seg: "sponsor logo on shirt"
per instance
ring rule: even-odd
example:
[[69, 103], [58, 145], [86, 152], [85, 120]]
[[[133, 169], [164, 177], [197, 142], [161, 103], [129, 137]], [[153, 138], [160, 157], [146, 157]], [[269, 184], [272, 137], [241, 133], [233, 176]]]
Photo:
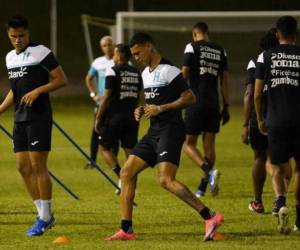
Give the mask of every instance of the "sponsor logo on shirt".
[[28, 74], [27, 70], [26, 72], [27, 68], [28, 67], [20, 67], [20, 70], [18, 71], [9, 71], [8, 74], [8, 78], [11, 79], [18, 78], [22, 78], [23, 76]]
[[157, 91], [159, 89], [155, 88], [154, 90], [152, 87], [150, 91], [146, 91], [146, 90], [144, 91], [145, 97], [145, 99], [153, 99], [157, 96], [159, 96], [159, 92], [158, 94]]

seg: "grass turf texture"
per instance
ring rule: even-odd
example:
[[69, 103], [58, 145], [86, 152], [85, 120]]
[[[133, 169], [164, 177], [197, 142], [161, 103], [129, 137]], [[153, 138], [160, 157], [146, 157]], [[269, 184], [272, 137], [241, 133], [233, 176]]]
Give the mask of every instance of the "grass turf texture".
[[[0, 132], [0, 198], [0, 249], [155, 249], [288, 249], [295, 248], [299, 243], [299, 235], [293, 233], [289, 236], [282, 236], [277, 232], [275, 219], [270, 213], [273, 201], [273, 196], [269, 177], [265, 186], [264, 201], [267, 214], [263, 215], [256, 215], [248, 210], [248, 204], [252, 196], [252, 185], [251, 176], [252, 154], [250, 148], [241, 144], [240, 140], [242, 108], [232, 107], [232, 121], [223, 128], [217, 138], [217, 160], [216, 165], [222, 174], [220, 195], [213, 199], [208, 192], [203, 200], [209, 208], [223, 213], [225, 217], [225, 224], [219, 229], [225, 236], [225, 240], [217, 242], [202, 242], [204, 231], [204, 225], [199, 215], [174, 196], [165, 191], [158, 185], [156, 169], [149, 168], [140, 175], [138, 182], [138, 193], [135, 201], [140, 205], [134, 211], [134, 228], [138, 238], [135, 242], [104, 242], [103, 238], [112, 234], [119, 228], [120, 220], [119, 198], [114, 194], [114, 188], [95, 170], [83, 169], [86, 161], [78, 151], [59, 133], [57, 129], [53, 127], [53, 147], [49, 160], [49, 169], [80, 197], [80, 201], [76, 201], [67, 194], [53, 181], [54, 195], [53, 209], [57, 222], [56, 226], [41, 237], [29, 238], [25, 235], [26, 230], [32, 225], [35, 217], [35, 209], [26, 191], [20, 176], [17, 171], [11, 142], [4, 133]], [[55, 100], [54, 105], [54, 118], [66, 131], [79, 144], [88, 152], [92, 121], [92, 104], [72, 99], [68, 101]], [[177, 178], [194, 191], [200, 178], [200, 170], [183, 153]], [[0, 123], [12, 131], [12, 112], [0, 116]], [[72, 241], [66, 245], [55, 245], [51, 242], [60, 235], [65, 235]], [[292, 193], [288, 195], [288, 203], [291, 212], [290, 221], [292, 226], [295, 216]], [[99, 163], [113, 179], [114, 175], [104, 164], [99, 157]], [[144, 120], [141, 125], [140, 135], [144, 134], [147, 124]], [[123, 153], [120, 153], [122, 163], [124, 160]]]

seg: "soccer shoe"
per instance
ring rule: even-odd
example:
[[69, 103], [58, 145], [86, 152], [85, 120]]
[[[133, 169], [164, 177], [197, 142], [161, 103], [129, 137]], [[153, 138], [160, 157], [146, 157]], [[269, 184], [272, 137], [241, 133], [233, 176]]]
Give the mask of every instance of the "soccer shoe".
[[284, 207], [281, 207], [278, 213], [278, 229], [281, 234], [289, 234], [291, 230], [290, 231], [289, 224], [289, 211], [287, 207], [283, 206]]
[[195, 196], [198, 198], [203, 197], [201, 196], [205, 196], [205, 191], [199, 189], [195, 192]]
[[48, 222], [41, 220], [38, 216], [35, 223], [27, 232], [27, 236], [31, 237], [35, 236], [39, 236], [41, 235], [54, 226], [55, 222], [55, 217], [54, 219], [53, 214]]
[[250, 200], [249, 207], [248, 205], [249, 210], [255, 212], [259, 214], [263, 214], [264, 212], [264, 207], [262, 202], [254, 200], [252, 200], [251, 202]]
[[129, 240], [135, 240], [136, 238], [136, 237], [134, 233], [127, 233], [121, 229], [113, 235], [104, 239], [106, 241], [111, 241], [118, 240], [122, 241]]
[[222, 214], [218, 213], [216, 213], [211, 219], [207, 220], [205, 220], [205, 235], [203, 240], [206, 241], [213, 240], [214, 237], [218, 227], [224, 222], [224, 218]]
[[296, 225], [294, 225], [293, 230], [295, 232], [300, 233], [300, 227], [299, 227]]
[[214, 196], [218, 195], [219, 191], [219, 186], [220, 172], [216, 169], [214, 169], [209, 172], [209, 183], [210, 189], [212, 196]]
[[84, 167], [86, 169], [92, 169], [93, 167], [92, 161], [91, 163], [89, 160], [89, 163], [88, 161]]
[[118, 185], [119, 189], [116, 189], [115, 192], [116, 195], [120, 195], [121, 191], [121, 181], [119, 178]]
[[275, 201], [272, 209], [272, 215], [277, 217], [279, 212], [280, 208], [276, 203]]

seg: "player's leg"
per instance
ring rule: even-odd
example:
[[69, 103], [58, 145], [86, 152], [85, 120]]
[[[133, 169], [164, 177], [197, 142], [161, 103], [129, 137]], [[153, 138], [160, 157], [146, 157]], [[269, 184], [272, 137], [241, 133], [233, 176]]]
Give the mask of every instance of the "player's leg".
[[48, 155], [51, 147], [52, 121], [31, 121], [28, 129], [29, 153], [29, 157], [33, 172], [36, 177], [39, 190], [41, 206], [41, 213], [35, 224], [27, 233], [28, 236], [37, 236], [41, 235], [53, 226], [55, 222], [54, 218], [51, 211], [52, 187], [52, 183], [49, 174], [47, 166]]
[[200, 181], [199, 185], [196, 192], [195, 193], [197, 197], [200, 197], [204, 195], [206, 191], [208, 183], [208, 174], [209, 172], [212, 168], [211, 164], [207, 161], [205, 159], [201, 154], [201, 153], [197, 147], [197, 145], [198, 135], [195, 135], [187, 134], [186, 137], [183, 147], [183, 150], [193, 162], [202, 169], [204, 174]]
[[29, 153], [26, 151], [24, 152], [17, 152], [16, 155], [17, 166], [20, 173], [24, 181], [26, 188], [28, 192], [32, 198], [37, 209], [38, 215], [40, 215], [40, 211], [41, 207], [40, 202], [40, 196], [36, 176], [32, 170], [32, 169], [29, 157]]
[[285, 181], [285, 176], [286, 170], [289, 166], [289, 159], [292, 154], [291, 142], [293, 141], [292, 137], [293, 132], [288, 130], [285, 128], [278, 127], [276, 128], [268, 128], [268, 138], [270, 155], [271, 161], [273, 168], [273, 175], [272, 179], [273, 187], [276, 196], [272, 213], [274, 215], [278, 215], [278, 228], [280, 233], [285, 234], [289, 234], [290, 230], [288, 222], [289, 215], [289, 211], [286, 205], [286, 193], [287, 193]]
[[249, 205], [249, 209], [252, 211], [259, 213], [264, 213], [264, 209], [262, 197], [264, 185], [266, 178], [266, 168], [267, 152], [264, 150], [259, 150], [253, 149], [254, 155], [254, 161], [252, 169], [252, 179], [253, 185], [254, 199], [250, 201]]
[[262, 197], [263, 189], [266, 177], [266, 168], [270, 170], [271, 169], [267, 163], [268, 153], [268, 140], [267, 136], [261, 134], [257, 127], [250, 126], [249, 131], [249, 141], [254, 154], [254, 160], [252, 170], [252, 178], [254, 195], [254, 199], [250, 201], [249, 206], [248, 206], [250, 210], [259, 213], [263, 213], [264, 209]]
[[130, 155], [122, 168], [120, 178], [121, 176], [121, 186], [122, 186], [120, 198], [121, 206], [121, 229], [113, 235], [105, 239], [109, 241], [114, 240], [133, 240], [136, 238], [133, 229], [132, 217], [133, 209], [133, 202], [134, 200], [137, 175], [149, 165], [142, 159], [134, 155]]
[[32, 171], [32, 167], [30, 161], [28, 149], [28, 136], [27, 132], [28, 122], [23, 122], [21, 123], [15, 123], [14, 126], [13, 133], [14, 149], [16, 157], [17, 166], [20, 173], [24, 181], [27, 190], [32, 198], [37, 210], [39, 217], [41, 208], [39, 191], [36, 177]]
[[[95, 130], [93, 127], [92, 131], [90, 145], [90, 157], [95, 163], [97, 159], [98, 150], [99, 140], [99, 135]], [[92, 167], [92, 166], [90, 162], [88, 162], [86, 166], [87, 167]]]
[[300, 159], [296, 160], [295, 159], [294, 177], [294, 194], [295, 200], [296, 214], [296, 218], [294, 228], [295, 231], [300, 231]]
[[205, 206], [187, 187], [176, 179], [176, 174], [178, 166], [172, 163], [168, 162], [160, 162], [157, 167], [158, 167], [158, 173], [160, 185], [165, 189], [174, 194], [201, 215], [201, 216], [206, 222], [206, 230], [204, 240], [212, 240], [218, 227], [223, 223], [223, 217], [220, 213], [215, 213]]
[[218, 195], [219, 191], [219, 183], [220, 173], [218, 169], [213, 169], [216, 157], [215, 148], [215, 143], [216, 133], [209, 132], [205, 132], [203, 135], [203, 145], [205, 156], [205, 157], [209, 163], [211, 167], [211, 169], [208, 174], [208, 181], [210, 188], [211, 194], [214, 196]]

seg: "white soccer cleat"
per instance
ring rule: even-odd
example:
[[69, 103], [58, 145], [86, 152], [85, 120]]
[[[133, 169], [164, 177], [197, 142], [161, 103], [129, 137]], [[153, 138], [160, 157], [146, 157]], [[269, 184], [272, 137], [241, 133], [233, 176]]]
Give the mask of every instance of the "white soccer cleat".
[[209, 172], [209, 183], [210, 189], [212, 196], [217, 196], [219, 192], [219, 186], [220, 172], [216, 169], [214, 169]]
[[291, 230], [289, 226], [289, 209], [286, 207], [284, 206], [280, 208], [278, 215], [278, 229], [280, 233], [280, 234], [284, 234], [286, 235], [290, 233], [291, 231]]

